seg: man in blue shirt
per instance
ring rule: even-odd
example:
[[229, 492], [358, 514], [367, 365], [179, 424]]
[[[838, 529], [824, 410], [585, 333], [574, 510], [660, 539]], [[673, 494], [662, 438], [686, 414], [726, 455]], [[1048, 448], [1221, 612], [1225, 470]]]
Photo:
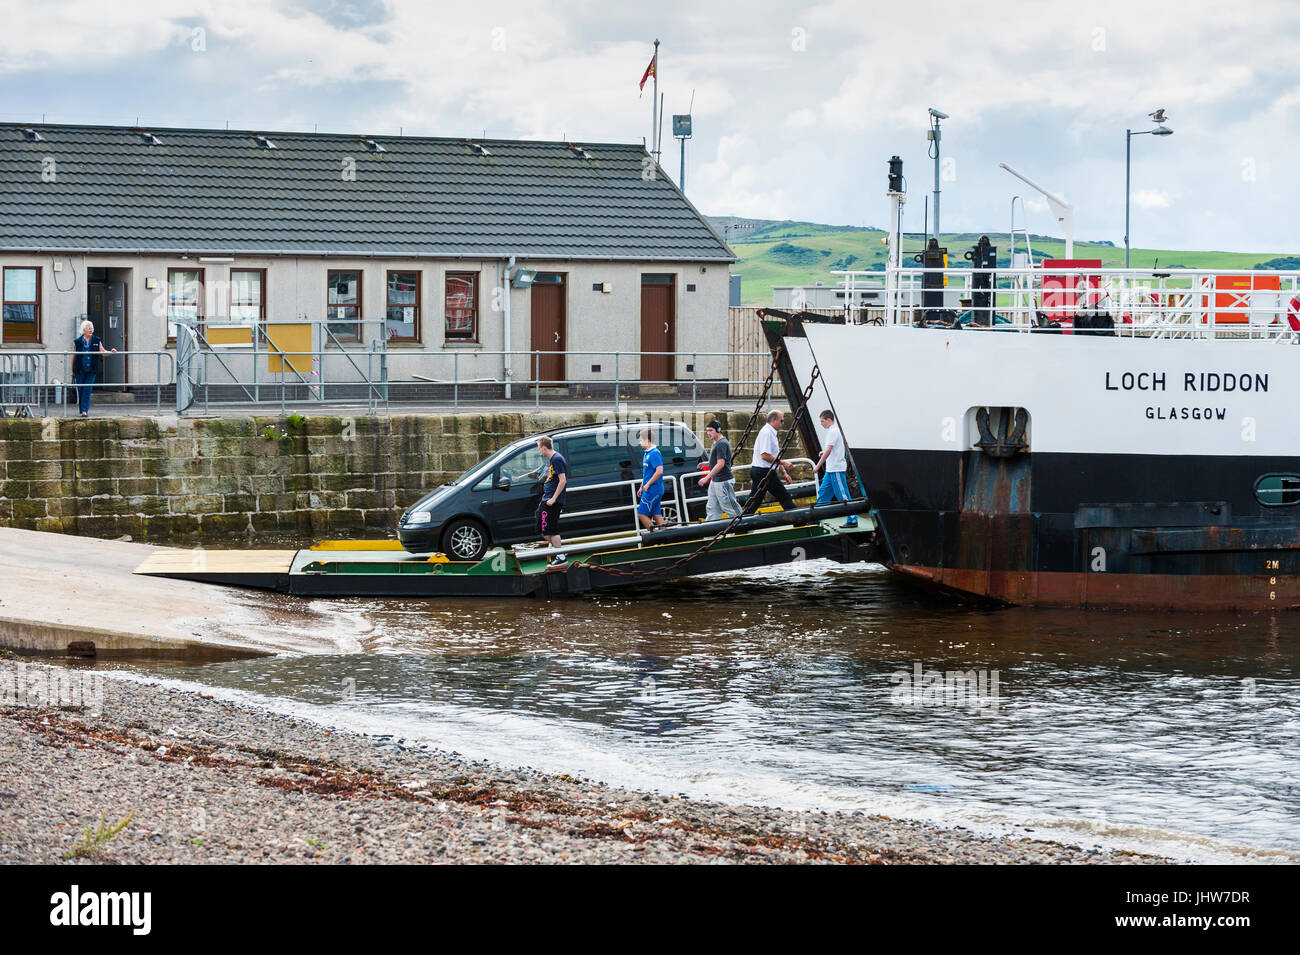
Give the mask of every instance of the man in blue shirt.
[[647, 531], [653, 527], [661, 527], [665, 524], [662, 515], [662, 500], [664, 487], [662, 454], [654, 444], [651, 429], [646, 428], [639, 433], [639, 442], [644, 451], [643, 462], [643, 475], [637, 510], [638, 520]]
[[[553, 548], [558, 549], [563, 546], [559, 529], [559, 519], [565, 502], [568, 468], [566, 459], [554, 449], [552, 439], [546, 436], [537, 438], [538, 449], [544, 460], [542, 475], [543, 486], [542, 497], [536, 514], [537, 532]], [[567, 559], [565, 554], [557, 553], [548, 560], [548, 565], [563, 565]]]
[[94, 384], [100, 369], [100, 355], [115, 353], [118, 349], [104, 350], [101, 339], [93, 334], [94, 324], [87, 320], [81, 324], [81, 335], [74, 339], [73, 376], [77, 389], [80, 417], [88, 417], [88, 413]]

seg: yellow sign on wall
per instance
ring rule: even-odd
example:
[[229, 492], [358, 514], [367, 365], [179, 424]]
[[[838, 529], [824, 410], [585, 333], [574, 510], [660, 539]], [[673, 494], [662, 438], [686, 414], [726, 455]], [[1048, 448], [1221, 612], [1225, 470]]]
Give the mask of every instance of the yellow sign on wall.
[[312, 327], [311, 323], [267, 323], [265, 327], [267, 338], [270, 343], [268, 358], [268, 370], [274, 374], [289, 371], [305, 374], [311, 373]]
[[243, 325], [218, 325], [208, 324], [203, 331], [208, 344], [215, 346], [224, 345], [252, 345], [251, 328]]

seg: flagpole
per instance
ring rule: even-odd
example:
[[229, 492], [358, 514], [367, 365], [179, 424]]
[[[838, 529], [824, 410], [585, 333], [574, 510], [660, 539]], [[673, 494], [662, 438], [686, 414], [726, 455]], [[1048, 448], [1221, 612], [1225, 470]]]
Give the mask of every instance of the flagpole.
[[659, 163], [659, 145], [657, 135], [659, 124], [658, 116], [659, 104], [658, 85], [659, 81], [658, 52], [660, 44], [659, 38], [654, 40], [654, 53], [652, 61], [654, 66], [653, 79], [652, 134], [650, 139], [651, 147], [656, 163]]

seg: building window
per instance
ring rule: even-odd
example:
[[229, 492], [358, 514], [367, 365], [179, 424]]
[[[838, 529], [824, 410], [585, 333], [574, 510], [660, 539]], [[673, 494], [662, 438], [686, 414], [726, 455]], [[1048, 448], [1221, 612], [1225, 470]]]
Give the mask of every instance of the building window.
[[169, 342], [176, 340], [177, 325], [183, 323], [196, 328], [201, 321], [203, 316], [202, 304], [203, 300], [203, 270], [168, 269], [167, 335]]
[[328, 293], [327, 306], [328, 330], [337, 340], [361, 341], [360, 324], [362, 317], [361, 305], [362, 297], [362, 277], [360, 271], [343, 271], [329, 270], [328, 275]]
[[3, 341], [8, 342], [40, 342], [40, 268], [4, 268], [0, 281], [0, 300], [3, 304]]
[[477, 314], [477, 293], [479, 273], [473, 272], [448, 272], [446, 276], [445, 301], [445, 339], [449, 341], [478, 341]]
[[417, 342], [420, 337], [420, 273], [415, 271], [389, 271], [387, 275], [386, 312], [386, 327], [388, 340], [392, 342]]
[[265, 269], [232, 269], [230, 274], [231, 278], [230, 303], [230, 322], [251, 326], [256, 325], [266, 319], [265, 306]]

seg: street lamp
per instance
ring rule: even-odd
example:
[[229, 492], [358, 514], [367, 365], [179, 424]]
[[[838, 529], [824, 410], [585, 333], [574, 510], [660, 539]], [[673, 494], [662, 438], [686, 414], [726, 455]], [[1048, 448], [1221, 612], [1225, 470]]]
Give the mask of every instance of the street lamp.
[[1130, 129], [1126, 130], [1126, 188], [1125, 211], [1125, 269], [1130, 267], [1130, 207], [1131, 185], [1131, 140], [1133, 136], [1138, 135], [1150, 134], [1156, 136], [1169, 136], [1174, 131], [1163, 124], [1166, 122], [1165, 111], [1162, 107], [1149, 115], [1157, 124], [1155, 128], [1144, 131], [1135, 132]]
[[940, 184], [940, 144], [941, 138], [940, 121], [950, 119], [948, 114], [932, 107], [928, 110], [931, 120], [931, 128], [927, 133], [927, 140], [933, 143], [931, 150], [931, 157], [934, 161], [934, 235], [941, 243], [940, 222], [940, 197], [941, 193]]

